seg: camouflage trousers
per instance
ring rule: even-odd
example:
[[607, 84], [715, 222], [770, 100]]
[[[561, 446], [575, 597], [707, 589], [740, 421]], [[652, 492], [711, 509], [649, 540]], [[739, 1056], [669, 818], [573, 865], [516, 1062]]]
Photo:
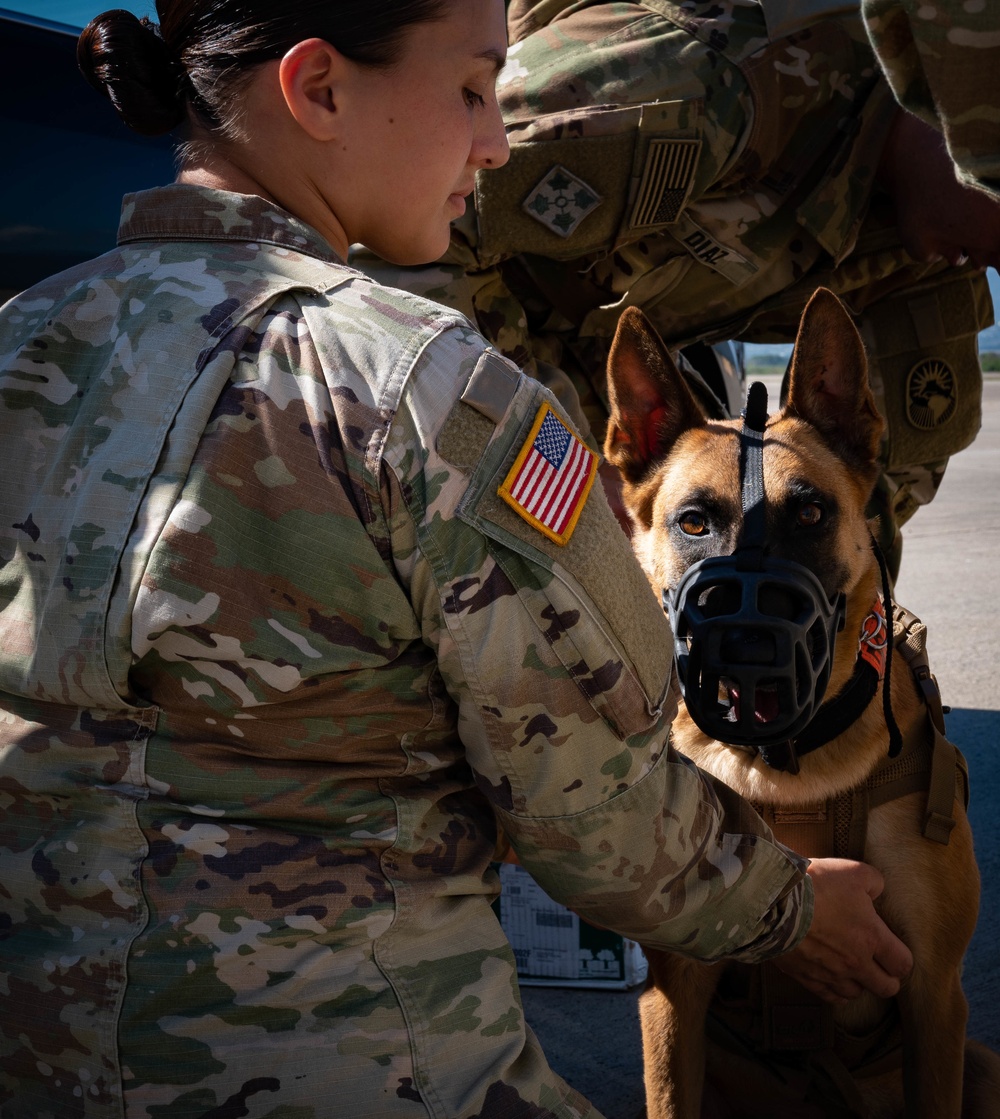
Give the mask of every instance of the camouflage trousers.
[[[877, 521], [876, 534], [894, 578], [898, 573], [902, 551], [901, 529], [919, 507], [934, 499], [950, 456], [970, 444], [980, 428], [982, 384], [977, 335], [993, 322], [993, 307], [985, 275], [969, 266], [914, 262], [900, 246], [890, 211], [874, 206], [862, 226], [853, 251], [842, 262], [816, 265], [797, 282], [716, 324], [702, 324], [688, 336], [671, 336], [669, 346], [679, 349], [696, 342], [735, 338], [759, 343], [793, 342], [804, 305], [818, 286], [832, 289], [852, 312], [867, 347], [871, 386], [888, 428], [882, 451], [883, 472], [876, 485], [869, 512]], [[360, 250], [351, 263], [381, 280], [462, 310], [503, 354], [550, 387], [599, 449], [608, 416], [604, 371], [612, 335], [583, 334], [579, 328], [588, 308], [573, 308], [574, 294], [558, 284], [562, 274], [536, 258], [514, 258], [482, 270], [472, 250], [473, 230], [467, 241], [459, 227], [448, 256], [436, 265], [412, 269], [390, 266]]]

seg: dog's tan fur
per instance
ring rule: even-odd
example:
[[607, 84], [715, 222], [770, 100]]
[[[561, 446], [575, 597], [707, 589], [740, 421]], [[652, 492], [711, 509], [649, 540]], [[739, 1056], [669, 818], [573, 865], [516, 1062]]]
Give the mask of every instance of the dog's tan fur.
[[[954, 806], [957, 822], [947, 846], [922, 837], [924, 795], [913, 793], [875, 808], [869, 818], [864, 859], [881, 870], [887, 884], [877, 906], [886, 921], [911, 949], [916, 964], [898, 999], [903, 1029], [903, 1067], [858, 1082], [871, 1119], [996, 1119], [1000, 1114], [1000, 1058], [974, 1046], [966, 1057], [966, 1003], [960, 983], [961, 960], [976, 923], [979, 884], [969, 826], [958, 797]], [[637, 309], [623, 314], [609, 363], [611, 419], [604, 451], [623, 476], [623, 500], [634, 526], [634, 547], [656, 593], [675, 584], [692, 559], [683, 531], [704, 527], [689, 514], [711, 507], [715, 554], [731, 553], [740, 525], [738, 421], [706, 421], [663, 345]], [[864, 349], [850, 318], [833, 295], [821, 289], [803, 313], [785, 406], [767, 422], [764, 457], [765, 491], [774, 508], [805, 483], [830, 499], [824, 515], [826, 570], [816, 573], [847, 593], [846, 635], [857, 634], [881, 584], [864, 511], [877, 472], [876, 459], [883, 426], [868, 385]], [[665, 953], [650, 953], [651, 983], [640, 1002], [649, 1119], [699, 1119], [700, 1115], [770, 1119], [826, 1115], [802, 1106], [787, 1112], [773, 1095], [754, 1100], [752, 1080], [731, 1064], [716, 1082], [706, 1068], [705, 1016], [724, 965], [705, 965]], [[845, 734], [802, 758], [798, 775], [768, 768], [759, 757], [705, 737], [683, 708], [673, 728], [676, 747], [753, 802], [788, 807], [813, 805], [863, 782], [887, 753], [887, 733], [880, 693]], [[911, 674], [900, 658], [891, 676], [892, 709], [902, 733], [927, 715]], [[867, 994], [835, 1010], [837, 1024], [858, 1035], [882, 1019], [885, 1006]], [[827, 698], [835, 696], [852, 675], [858, 643], [842, 637], [837, 643]], [[816, 509], [809, 507], [802, 532], [807, 533]], [[963, 1111], [963, 1065], [967, 1063], [965, 1105]]]

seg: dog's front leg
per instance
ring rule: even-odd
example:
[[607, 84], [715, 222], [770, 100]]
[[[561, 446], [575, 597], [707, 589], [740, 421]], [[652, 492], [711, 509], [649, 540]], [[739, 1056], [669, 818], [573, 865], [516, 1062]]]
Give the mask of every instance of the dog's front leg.
[[967, 1001], [962, 991], [959, 969], [947, 973], [930, 974], [917, 968], [909, 983], [900, 993], [899, 1002], [903, 1025], [904, 1047], [904, 1091], [906, 1119], [958, 1119], [962, 1114], [963, 1073], [967, 1012]]
[[956, 804], [956, 824], [947, 845], [933, 843], [920, 835], [919, 822], [925, 804], [919, 793], [895, 800], [871, 812], [866, 853], [885, 876], [886, 888], [878, 903], [887, 923], [909, 945], [914, 957], [914, 972], [901, 988], [898, 998], [903, 1034], [905, 1116], [909, 1119], [959, 1119], [962, 1113], [964, 1051], [968, 1008], [961, 986], [961, 960], [975, 926], [978, 906], [979, 883], [968, 820]]
[[649, 984], [639, 1001], [643, 1042], [644, 1072], [648, 1119], [700, 1119], [705, 1075], [705, 1023], [708, 1007], [722, 971], [722, 965], [707, 965], [669, 953], [648, 950], [650, 975]]

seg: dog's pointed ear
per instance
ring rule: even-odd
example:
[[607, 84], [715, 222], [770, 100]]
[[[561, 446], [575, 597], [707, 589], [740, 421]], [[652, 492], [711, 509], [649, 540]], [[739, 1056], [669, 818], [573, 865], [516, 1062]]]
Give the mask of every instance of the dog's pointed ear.
[[816, 427], [838, 453], [861, 465], [873, 464], [877, 457], [885, 424], [877, 409], [869, 384], [864, 345], [851, 317], [838, 298], [829, 289], [817, 288], [803, 312], [793, 354], [786, 409]]
[[663, 458], [680, 434], [692, 427], [705, 425], [705, 417], [673, 359], [644, 314], [637, 307], [629, 307], [622, 313], [609, 355], [607, 377], [610, 414], [604, 449], [606, 458], [621, 472], [627, 482], [638, 483], [654, 463]]

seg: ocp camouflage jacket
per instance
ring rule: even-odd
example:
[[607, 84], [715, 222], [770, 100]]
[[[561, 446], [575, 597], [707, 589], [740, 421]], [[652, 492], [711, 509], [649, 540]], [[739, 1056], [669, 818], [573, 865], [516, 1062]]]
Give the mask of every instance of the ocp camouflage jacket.
[[[702, 340], [793, 341], [802, 309], [817, 285], [831, 288], [856, 311], [925, 276], [901, 247], [887, 199], [872, 209], [881, 150], [898, 109], [869, 44], [856, 0], [512, 0], [508, 18], [511, 47], [497, 90], [512, 151], [507, 165], [478, 173], [474, 207], [456, 225], [449, 254], [437, 267], [404, 271], [358, 255], [357, 265], [380, 279], [462, 308], [504, 354], [552, 386], [601, 441], [607, 412], [604, 365], [622, 309], [639, 305], [671, 349]], [[980, 328], [972, 312], [955, 324], [964, 336]]]
[[935, 0], [934, 5], [912, 0], [862, 0], [862, 9], [870, 37], [895, 95], [904, 107], [942, 130], [960, 180], [1000, 199], [1000, 122], [998, 116], [997, 68], [1000, 63], [1000, 25], [994, 5], [963, 0]]
[[[668, 748], [672, 710], [669, 629], [597, 485], [578, 498], [568, 530], [545, 532], [498, 491], [539, 440], [534, 431], [553, 398], [491, 350], [461, 315], [371, 281], [341, 264], [313, 230], [262, 199], [175, 185], [126, 198], [118, 250], [26, 291], [0, 315], [0, 861], [0, 1105], [5, 1119], [202, 1117], [585, 1116], [596, 1113], [548, 1067], [522, 1016], [512, 954], [492, 910], [497, 818], [524, 863], [554, 897], [627, 936], [702, 958], [762, 959], [797, 942], [811, 918], [811, 895], [801, 861], [776, 844], [752, 812]], [[549, 424], [567, 446], [582, 447], [556, 407]]]

